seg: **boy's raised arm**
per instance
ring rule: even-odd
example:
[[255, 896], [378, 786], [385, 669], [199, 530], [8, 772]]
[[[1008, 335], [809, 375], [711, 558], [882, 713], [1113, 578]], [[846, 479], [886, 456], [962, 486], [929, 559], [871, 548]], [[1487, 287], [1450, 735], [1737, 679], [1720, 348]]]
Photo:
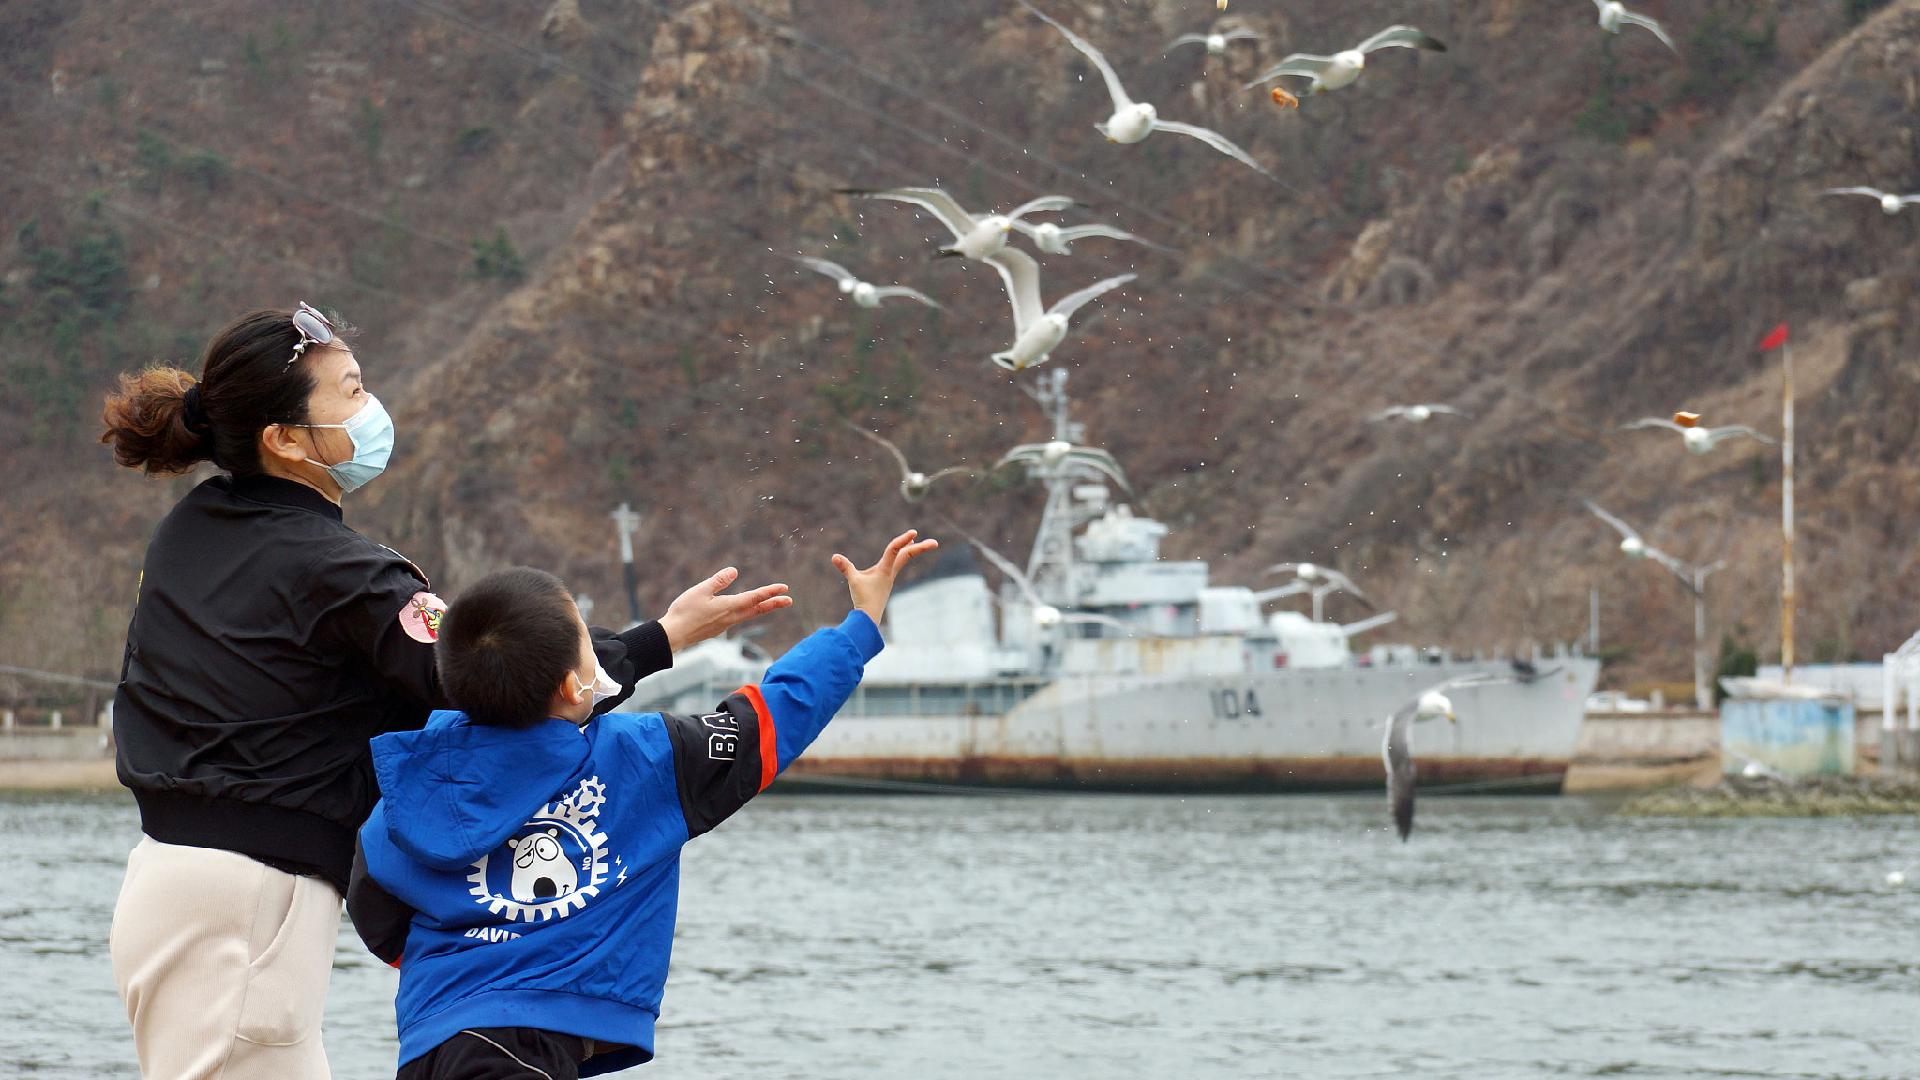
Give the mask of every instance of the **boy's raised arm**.
[[891, 542], [879, 563], [860, 571], [841, 555], [833, 563], [847, 579], [855, 607], [837, 627], [815, 631], [772, 665], [760, 683], [742, 687], [722, 701], [717, 712], [695, 717], [665, 716], [673, 748], [677, 786], [690, 837], [709, 831], [769, 785], [812, 743], [858, 685], [866, 663], [884, 648], [878, 626], [897, 574], [913, 557], [938, 545], [932, 539], [914, 543], [915, 532], [908, 531]]

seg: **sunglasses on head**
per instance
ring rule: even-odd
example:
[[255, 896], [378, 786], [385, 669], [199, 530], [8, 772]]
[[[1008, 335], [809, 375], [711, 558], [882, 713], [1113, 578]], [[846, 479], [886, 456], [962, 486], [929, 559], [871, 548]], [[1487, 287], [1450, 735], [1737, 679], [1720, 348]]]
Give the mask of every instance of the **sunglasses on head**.
[[336, 339], [331, 323], [323, 314], [304, 301], [300, 301], [292, 316], [293, 326], [301, 337], [285, 366], [289, 367], [302, 356], [309, 345], [328, 345]]

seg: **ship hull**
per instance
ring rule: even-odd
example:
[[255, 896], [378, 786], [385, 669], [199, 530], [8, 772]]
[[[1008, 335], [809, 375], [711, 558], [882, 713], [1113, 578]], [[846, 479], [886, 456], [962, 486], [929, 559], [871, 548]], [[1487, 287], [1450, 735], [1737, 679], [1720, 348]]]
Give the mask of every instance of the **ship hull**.
[[[782, 789], [854, 791], [994, 789], [1154, 792], [1279, 793], [1379, 789], [1385, 778], [1379, 749], [1387, 716], [1428, 687], [1467, 674], [1512, 675], [1505, 663], [1452, 663], [1394, 668], [1349, 668], [1187, 676], [1091, 674], [997, 683], [865, 685], [779, 783]], [[1421, 787], [1430, 792], [1554, 793], [1559, 790], [1578, 740], [1584, 702], [1597, 676], [1597, 662], [1582, 657], [1543, 661], [1539, 680], [1450, 690], [1460, 722], [1419, 723], [1412, 738]]]

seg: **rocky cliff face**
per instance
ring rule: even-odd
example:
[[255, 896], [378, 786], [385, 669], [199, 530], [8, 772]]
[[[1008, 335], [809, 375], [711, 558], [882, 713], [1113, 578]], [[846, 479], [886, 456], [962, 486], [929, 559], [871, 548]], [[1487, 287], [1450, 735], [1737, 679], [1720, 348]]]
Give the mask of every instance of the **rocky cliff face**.
[[[1616, 430], [1622, 421], [1692, 407], [1713, 422], [1778, 426], [1778, 358], [1752, 346], [1775, 320], [1794, 321], [1801, 425], [1802, 650], [1875, 652], [1908, 632], [1917, 572], [1901, 541], [1912, 533], [1916, 223], [1818, 190], [1843, 183], [1920, 186], [1915, 100], [1920, 2], [1666, 5], [1682, 59], [1645, 34], [1608, 38], [1577, 7], [1553, 16], [1504, 0], [1456, 4], [1416, 19], [1451, 45], [1445, 56], [1380, 53], [1359, 85], [1284, 113], [1237, 87], [1288, 50], [1330, 51], [1406, 13], [1383, 2], [1229, 14], [1268, 37], [1215, 60], [1160, 48], [1215, 14], [1196, 0], [1049, 7], [1108, 53], [1134, 93], [1169, 117], [1217, 127], [1276, 169], [1281, 185], [1168, 134], [1116, 148], [1090, 130], [1108, 109], [1097, 75], [1049, 29], [1011, 4], [880, 6], [846, 0], [722, 0], [601, 7], [582, 0], [514, 32], [549, 80], [529, 93], [532, 128], [551, 140], [565, 114], [535, 105], [569, 93], [607, 116], [591, 140], [599, 167], [567, 166], [559, 195], [523, 155], [475, 189], [503, 214], [520, 201], [550, 205], [524, 284], [407, 282], [409, 289], [452, 296], [418, 320], [374, 309], [415, 334], [394, 402], [404, 438], [393, 472], [354, 501], [355, 520], [453, 583], [508, 561], [549, 565], [617, 611], [607, 509], [626, 498], [640, 508], [648, 606], [724, 562], [795, 585], [801, 606], [789, 630], [832, 617], [841, 601], [825, 555], [861, 551], [903, 524], [1024, 537], [1038, 508], [1031, 491], [997, 479], [901, 505], [887, 463], [836, 422], [843, 417], [886, 431], [928, 466], [992, 457], [1043, 432], [1035, 409], [985, 356], [1009, 343], [1004, 294], [990, 271], [927, 257], [936, 228], [907, 208], [845, 199], [836, 187], [939, 182], [980, 208], [1056, 190], [1177, 252], [1090, 243], [1044, 263], [1046, 296], [1127, 269], [1142, 279], [1089, 311], [1053, 363], [1071, 366], [1082, 418], [1128, 467], [1145, 507], [1175, 525], [1169, 555], [1215, 559], [1216, 578], [1252, 582], [1267, 562], [1305, 558], [1339, 564], [1401, 610], [1409, 637], [1467, 644], [1579, 635], [1591, 583], [1603, 588], [1603, 638], [1633, 647], [1620, 675], [1683, 678], [1688, 605], [1654, 569], [1626, 564], [1572, 496], [1595, 497], [1682, 557], [1731, 560], [1715, 587], [1715, 617], [1766, 646], [1776, 620], [1778, 457], [1751, 444], [1692, 459], [1669, 437]], [[7, 583], [73, 575], [49, 536], [107, 535], [122, 562], [167, 496], [89, 462], [58, 469], [110, 515], [76, 522], [46, 490], [7, 502], [60, 525], [9, 529]], [[930, 291], [950, 308], [857, 310], [785, 258], [806, 251]], [[1403, 429], [1364, 422], [1380, 406], [1413, 399], [1454, 401], [1475, 419]], [[116, 589], [99, 588], [73, 607], [112, 613]], [[329, 241], [357, 251], [364, 225]]]

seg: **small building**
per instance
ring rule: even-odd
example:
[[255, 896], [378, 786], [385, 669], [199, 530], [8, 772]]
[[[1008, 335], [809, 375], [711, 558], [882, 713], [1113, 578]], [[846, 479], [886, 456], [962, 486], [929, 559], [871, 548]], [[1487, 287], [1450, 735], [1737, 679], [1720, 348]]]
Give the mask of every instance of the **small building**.
[[1792, 777], [1854, 774], [1855, 768], [1855, 706], [1846, 696], [1820, 686], [1789, 685], [1757, 678], [1726, 678], [1721, 681], [1729, 696], [1721, 704], [1722, 769], [1726, 774], [1775, 774]]

